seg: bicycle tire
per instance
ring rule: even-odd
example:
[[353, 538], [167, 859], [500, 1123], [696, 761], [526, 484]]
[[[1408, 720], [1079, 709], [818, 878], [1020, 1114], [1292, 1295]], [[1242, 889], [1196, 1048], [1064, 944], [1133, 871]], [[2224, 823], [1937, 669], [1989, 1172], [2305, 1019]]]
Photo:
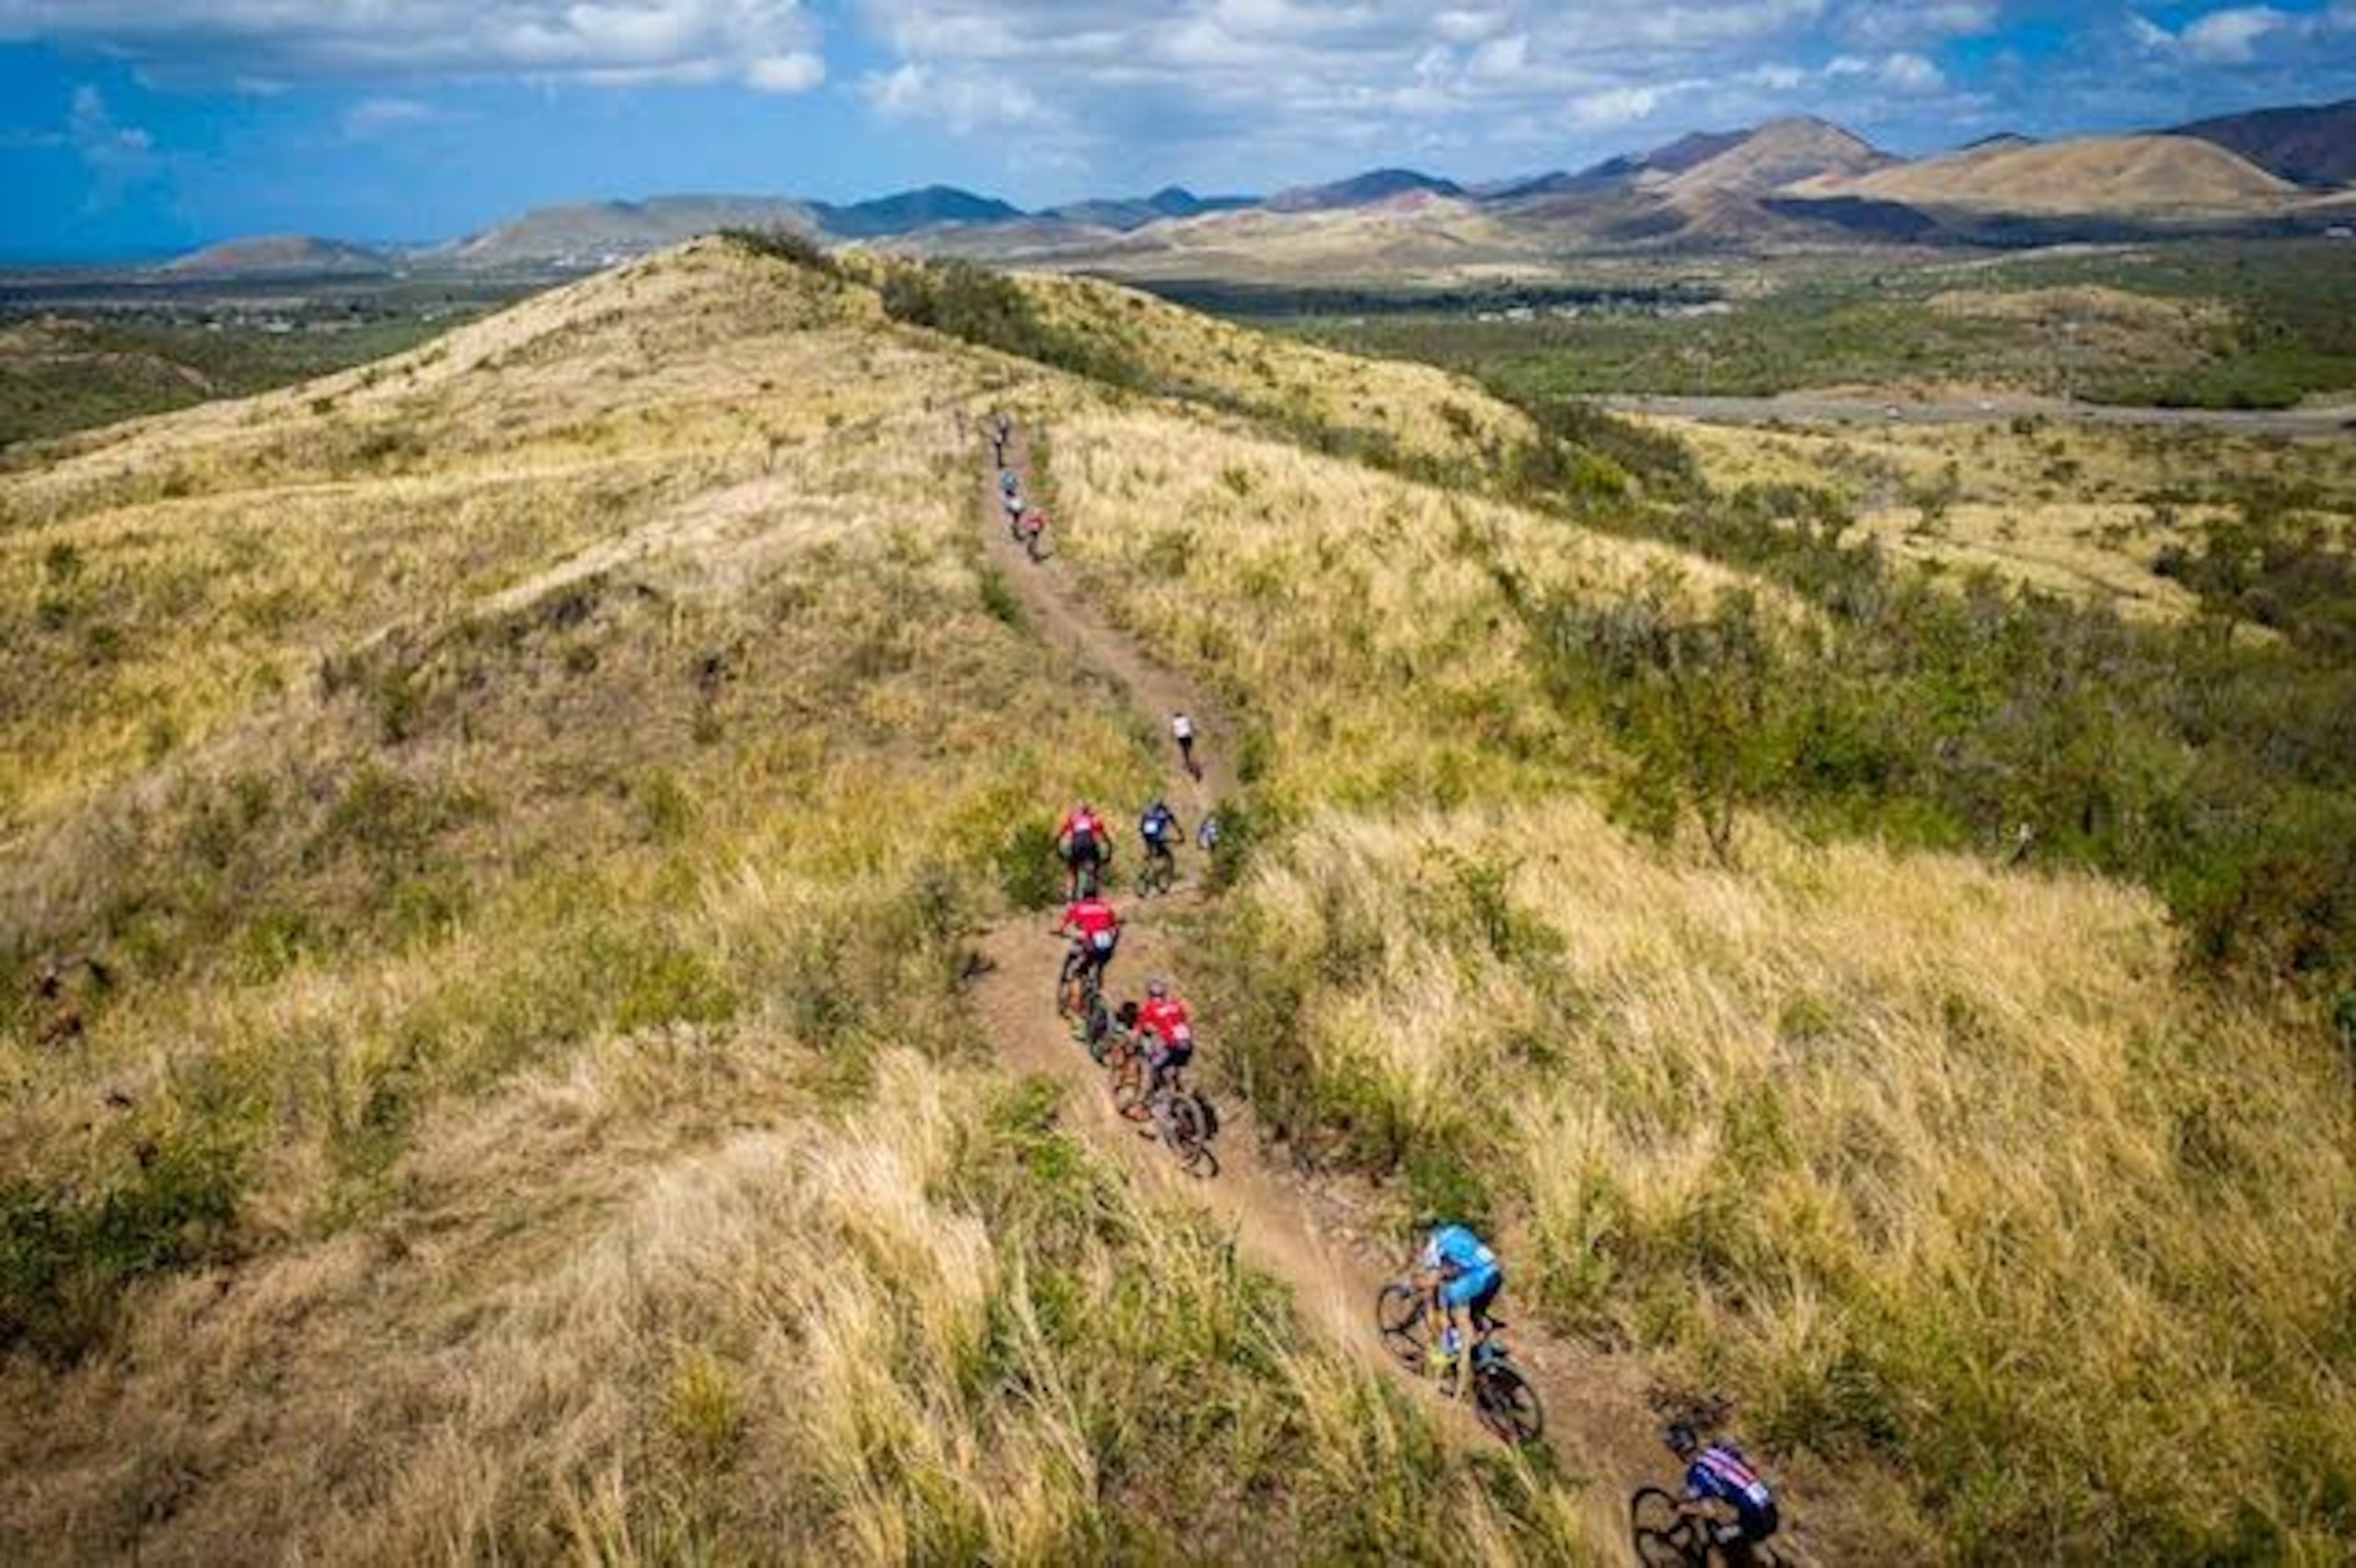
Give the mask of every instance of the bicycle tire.
[[1148, 1119], [1149, 1113], [1145, 1103], [1145, 1063], [1142, 1055], [1132, 1048], [1114, 1073], [1112, 1091], [1114, 1107], [1123, 1117], [1133, 1122], [1142, 1122]]
[[1403, 1365], [1420, 1373], [1426, 1366], [1426, 1352], [1423, 1338], [1427, 1327], [1425, 1294], [1404, 1281], [1393, 1281], [1382, 1287], [1376, 1303], [1376, 1324], [1386, 1349]]
[[1707, 1548], [1700, 1543], [1693, 1521], [1680, 1513], [1678, 1498], [1660, 1487], [1647, 1486], [1637, 1490], [1630, 1499], [1631, 1543], [1638, 1561], [1651, 1568], [1697, 1568], [1707, 1562]]
[[1205, 1178], [1218, 1173], [1217, 1157], [1207, 1146], [1207, 1120], [1195, 1095], [1183, 1092], [1171, 1098], [1164, 1132], [1165, 1138], [1187, 1173]]
[[1474, 1404], [1479, 1420], [1495, 1435], [1519, 1447], [1535, 1444], [1544, 1433], [1543, 1405], [1535, 1389], [1519, 1368], [1501, 1357], [1476, 1370], [1474, 1384]]

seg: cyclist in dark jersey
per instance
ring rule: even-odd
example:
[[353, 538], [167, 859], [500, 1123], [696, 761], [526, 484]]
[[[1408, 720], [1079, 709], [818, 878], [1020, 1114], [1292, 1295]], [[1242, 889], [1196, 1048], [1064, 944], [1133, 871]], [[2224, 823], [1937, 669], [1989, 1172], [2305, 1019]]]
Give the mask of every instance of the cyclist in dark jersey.
[[1671, 1424], [1663, 1435], [1668, 1447], [1686, 1465], [1684, 1513], [1699, 1518], [1711, 1531], [1711, 1539], [1732, 1563], [1745, 1564], [1755, 1561], [1754, 1549], [1773, 1537], [1781, 1526], [1774, 1493], [1731, 1442], [1723, 1440], [1704, 1447], [1691, 1426], [1681, 1422]]

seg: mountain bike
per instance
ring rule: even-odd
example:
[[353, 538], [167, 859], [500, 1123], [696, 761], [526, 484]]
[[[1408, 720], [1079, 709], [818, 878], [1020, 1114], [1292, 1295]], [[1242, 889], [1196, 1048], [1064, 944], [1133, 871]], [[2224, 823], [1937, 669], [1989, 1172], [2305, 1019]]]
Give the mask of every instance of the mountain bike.
[[1772, 1542], [1750, 1546], [1746, 1553], [1714, 1544], [1708, 1520], [1683, 1511], [1679, 1498], [1663, 1488], [1647, 1486], [1635, 1492], [1630, 1501], [1631, 1542], [1638, 1562], [1651, 1568], [1708, 1568], [1713, 1560], [1730, 1566], [1746, 1562], [1768, 1568], [1784, 1562]]
[[1166, 1074], [1161, 1089], [1149, 1096], [1146, 1085], [1150, 1067], [1145, 1052], [1136, 1039], [1117, 1031], [1105, 1056], [1113, 1076], [1113, 1098], [1117, 1112], [1133, 1122], [1150, 1123], [1187, 1173], [1206, 1179], [1218, 1174], [1218, 1165], [1210, 1143], [1216, 1121], [1207, 1101], [1184, 1082], [1184, 1068], [1174, 1068]]
[[1174, 854], [1166, 844], [1159, 847], [1149, 846], [1142, 864], [1136, 874], [1136, 891], [1140, 897], [1171, 894], [1175, 884], [1177, 870]]
[[1071, 1023], [1077, 1037], [1092, 1045], [1109, 1029], [1110, 1018], [1103, 994], [1103, 965], [1094, 962], [1080, 963], [1076, 973], [1068, 971], [1059, 974], [1057, 999], [1058, 1016]]
[[[1503, 1440], [1523, 1447], [1536, 1443], [1543, 1433], [1544, 1418], [1539, 1395], [1498, 1337], [1505, 1324], [1493, 1317], [1483, 1323], [1471, 1350], [1475, 1415], [1485, 1428]], [[1430, 1292], [1405, 1279], [1384, 1286], [1376, 1303], [1377, 1324], [1386, 1347], [1404, 1366], [1421, 1376], [1430, 1366], [1427, 1342], [1440, 1327]]]
[[1032, 510], [1017, 514], [1010, 513], [1009, 533], [1012, 540], [1034, 562], [1045, 560], [1047, 553], [1045, 543], [1048, 524], [1044, 513]]

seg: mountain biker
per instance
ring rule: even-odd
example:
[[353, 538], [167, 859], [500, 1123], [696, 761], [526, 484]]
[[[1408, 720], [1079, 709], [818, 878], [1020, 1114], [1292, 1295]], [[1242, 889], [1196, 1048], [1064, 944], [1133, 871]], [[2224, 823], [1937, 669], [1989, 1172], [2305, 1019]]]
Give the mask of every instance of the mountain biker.
[[1093, 895], [1070, 901], [1055, 930], [1057, 934], [1069, 934], [1072, 939], [1059, 974], [1059, 986], [1072, 983], [1092, 968], [1099, 986], [1117, 947], [1121, 928], [1118, 915], [1104, 899]]
[[1138, 1010], [1136, 1031], [1139, 1043], [1147, 1051], [1148, 1075], [1146, 1085], [1147, 1102], [1160, 1115], [1160, 1093], [1172, 1076], [1190, 1062], [1194, 1045], [1190, 1009], [1184, 1001], [1171, 995], [1168, 980], [1156, 976], [1149, 981], [1147, 1003]]
[[1195, 732], [1192, 719], [1183, 711], [1173, 712], [1172, 722], [1172, 732], [1182, 756], [1182, 761], [1191, 776], [1200, 778], [1200, 770], [1194, 755]]
[[1494, 1251], [1469, 1227], [1454, 1223], [1432, 1227], [1417, 1262], [1417, 1286], [1427, 1292], [1442, 1320], [1441, 1333], [1430, 1363], [1434, 1378], [1445, 1380], [1452, 1376], [1458, 1396], [1469, 1393], [1472, 1357], [1466, 1354], [1461, 1324], [1468, 1319], [1478, 1334], [1486, 1332], [1491, 1325], [1490, 1312], [1504, 1288], [1504, 1270]]
[[1113, 840], [1104, 822], [1085, 801], [1068, 811], [1058, 825], [1056, 837], [1058, 852], [1068, 872], [1068, 898], [1078, 899], [1084, 867], [1100, 880], [1103, 872], [1110, 864], [1113, 855]]
[[1002, 467], [999, 477], [999, 488], [1002, 494], [1007, 497], [1013, 497], [1020, 491], [1020, 479], [1011, 468]]
[[1774, 1535], [1781, 1525], [1773, 1493], [1731, 1442], [1723, 1440], [1703, 1447], [1691, 1425], [1680, 1421], [1669, 1425], [1662, 1435], [1666, 1446], [1686, 1465], [1685, 1499], [1679, 1511], [1702, 1522], [1710, 1530], [1710, 1538], [1731, 1563], [1746, 1564], [1754, 1561], [1754, 1549]]
[[1011, 438], [1012, 423], [1010, 416], [1001, 409], [993, 415], [991, 424], [993, 443], [997, 460], [1002, 468], [1005, 465], [1005, 453]]
[[1183, 829], [1175, 814], [1163, 798], [1157, 796], [1144, 812], [1139, 823], [1139, 831], [1148, 865], [1165, 867], [1173, 880], [1175, 875], [1174, 844], [1183, 836]]
[[1216, 813], [1207, 813], [1198, 824], [1195, 836], [1195, 841], [1198, 848], [1207, 855], [1215, 851], [1220, 838], [1221, 829], [1219, 821]]

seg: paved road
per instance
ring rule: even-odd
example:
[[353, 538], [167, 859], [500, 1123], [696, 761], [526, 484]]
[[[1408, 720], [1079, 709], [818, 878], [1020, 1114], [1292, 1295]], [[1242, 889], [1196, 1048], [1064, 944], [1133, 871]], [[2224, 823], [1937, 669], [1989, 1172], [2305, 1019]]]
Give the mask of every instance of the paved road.
[[2281, 410], [2218, 410], [2119, 407], [2027, 398], [2004, 398], [1982, 402], [1914, 402], [1788, 395], [1775, 398], [1608, 397], [1596, 399], [1600, 406], [1614, 411], [1694, 420], [1702, 422], [1754, 426], [1777, 421], [1796, 424], [1951, 425], [1998, 422], [2023, 416], [2110, 426], [2212, 429], [2246, 435], [2356, 436], [2356, 407]]

